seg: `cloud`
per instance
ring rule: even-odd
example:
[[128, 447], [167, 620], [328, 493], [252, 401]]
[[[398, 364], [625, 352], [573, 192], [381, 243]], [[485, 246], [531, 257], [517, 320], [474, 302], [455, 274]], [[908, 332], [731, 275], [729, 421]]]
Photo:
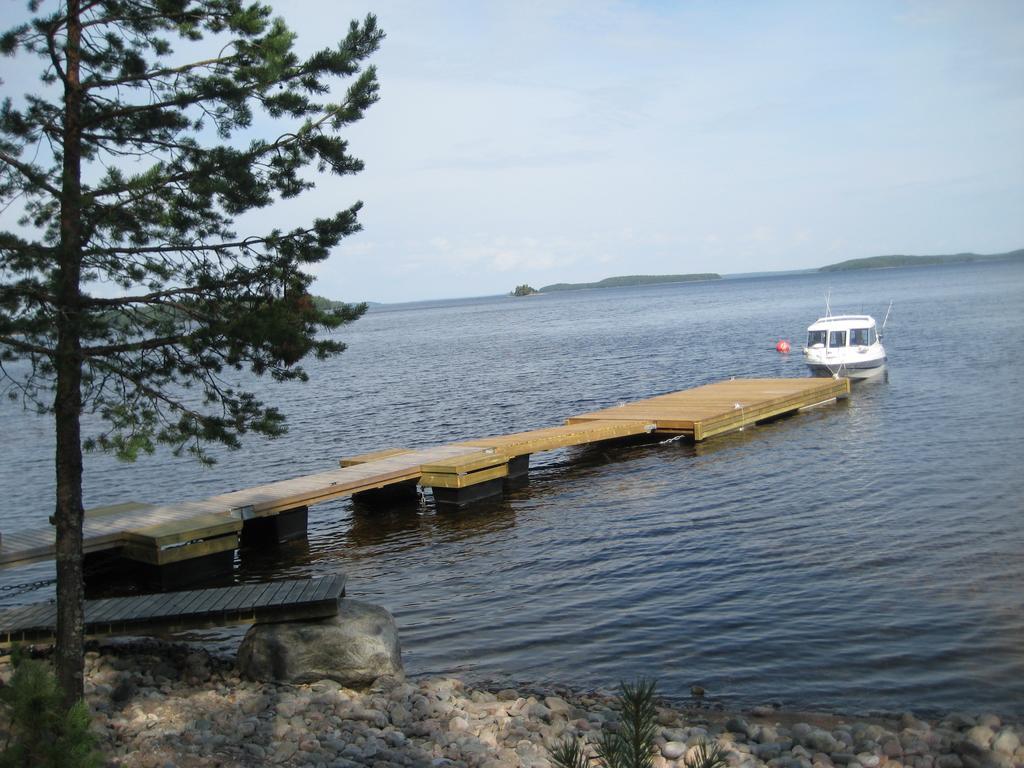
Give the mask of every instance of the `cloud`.
[[359, 0], [342, 8], [326, 0], [273, 0], [307, 53], [337, 43], [349, 18], [375, 12], [388, 37], [375, 57], [382, 99], [343, 134], [367, 168], [353, 177], [318, 179], [316, 192], [257, 211], [238, 230], [289, 229], [362, 200], [362, 232], [348, 239], [316, 270], [318, 291], [333, 297], [398, 300], [502, 293], [519, 283], [580, 282], [631, 272], [759, 271], [769, 265], [785, 268], [814, 264], [831, 242], [840, 257], [933, 250], [936, 241], [952, 250], [1005, 251], [1024, 245], [1024, 185], [1019, 176], [1024, 150], [1019, 128], [1024, 122], [1024, 6], [1016, 0], [912, 0], [895, 6], [878, 0], [823, 6], [810, 0], [776, 3], [623, 3], [616, 0], [531, 0], [427, 5], [413, 0]]
[[511, 239], [502, 237], [478, 240], [464, 240], [456, 244], [446, 243], [443, 248], [434, 246], [430, 259], [436, 269], [453, 271], [469, 269], [493, 273], [526, 272], [534, 274], [572, 265], [577, 259], [577, 250], [565, 241], [548, 241], [533, 237], [525, 236]]

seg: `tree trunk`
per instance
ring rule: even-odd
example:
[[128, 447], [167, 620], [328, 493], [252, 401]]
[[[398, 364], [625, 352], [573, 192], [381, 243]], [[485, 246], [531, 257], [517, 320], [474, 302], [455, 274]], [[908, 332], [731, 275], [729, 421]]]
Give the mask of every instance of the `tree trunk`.
[[63, 166], [60, 229], [57, 277], [57, 325], [55, 416], [56, 440], [56, 508], [54, 518], [56, 530], [57, 603], [56, 669], [67, 707], [84, 698], [84, 620], [82, 455], [80, 431], [82, 363], [81, 350], [81, 131], [82, 93], [79, 77], [79, 66], [81, 30], [79, 0], [68, 0], [64, 82]]

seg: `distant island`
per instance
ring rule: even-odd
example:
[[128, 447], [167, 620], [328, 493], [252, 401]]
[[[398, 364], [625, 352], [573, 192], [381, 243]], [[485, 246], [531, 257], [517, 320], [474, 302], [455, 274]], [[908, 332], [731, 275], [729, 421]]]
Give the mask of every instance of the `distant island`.
[[818, 272], [832, 272], [867, 269], [876, 269], [923, 266], [991, 261], [1010, 260], [1024, 258], [1024, 248], [1006, 253], [985, 255], [970, 253], [964, 253], [948, 255], [927, 255], [921, 256], [899, 255], [890, 255], [852, 259], [818, 268]]
[[[1004, 253], [990, 254], [963, 253], [944, 255], [889, 255], [852, 259], [816, 268], [764, 271], [723, 275], [716, 273], [702, 273], [667, 275], [632, 275], [612, 277], [595, 282], [583, 283], [557, 283], [537, 289], [526, 283], [517, 286], [504, 296], [523, 297], [544, 293], [609, 288], [632, 287], [649, 285], [764, 277], [775, 276], [923, 266], [937, 266], [978, 262], [991, 262], [1024, 260], [1024, 248]], [[343, 304], [314, 296], [315, 301], [328, 303], [330, 305]], [[366, 302], [372, 308], [376, 302]]]
[[637, 275], [610, 277], [597, 282], [587, 283], [557, 283], [539, 288], [540, 293], [550, 292], [623, 287], [631, 287], [656, 284], [690, 282], [714, 280], [721, 279], [721, 275], [714, 273], [701, 273], [697, 274], [665, 275]]

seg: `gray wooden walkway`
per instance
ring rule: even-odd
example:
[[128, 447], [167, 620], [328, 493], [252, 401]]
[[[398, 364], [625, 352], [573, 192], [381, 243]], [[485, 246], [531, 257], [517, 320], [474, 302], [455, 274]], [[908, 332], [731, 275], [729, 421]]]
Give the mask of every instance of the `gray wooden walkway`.
[[[132, 597], [109, 598], [87, 601], [85, 609], [85, 631], [87, 635], [131, 634], [149, 631], [175, 631], [233, 624], [327, 618], [338, 614], [338, 599], [344, 595], [346, 578], [342, 573], [319, 578], [258, 583], [227, 587], [163, 593]], [[56, 627], [56, 603], [40, 603], [0, 611], [0, 645], [22, 642], [41, 642], [53, 639]]]

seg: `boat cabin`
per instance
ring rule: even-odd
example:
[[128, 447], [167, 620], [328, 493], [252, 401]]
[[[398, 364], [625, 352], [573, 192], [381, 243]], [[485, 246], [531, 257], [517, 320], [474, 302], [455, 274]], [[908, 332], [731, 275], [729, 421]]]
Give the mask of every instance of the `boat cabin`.
[[878, 343], [879, 339], [875, 321], [872, 317], [864, 315], [845, 315], [821, 318], [808, 328], [807, 348], [826, 348], [830, 349], [852, 347], [866, 347]]

